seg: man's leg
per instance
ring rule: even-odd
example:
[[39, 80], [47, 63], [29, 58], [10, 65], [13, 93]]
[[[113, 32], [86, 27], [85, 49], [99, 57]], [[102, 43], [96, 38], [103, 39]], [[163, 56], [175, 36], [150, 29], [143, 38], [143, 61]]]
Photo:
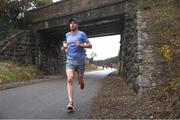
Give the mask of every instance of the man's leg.
[[81, 65], [79, 65], [77, 71], [77, 76], [78, 82], [80, 86], [80, 89], [84, 89], [85, 84], [84, 83], [84, 71], [85, 65], [83, 64]]
[[84, 83], [84, 75], [85, 65], [85, 61], [84, 60], [80, 60], [79, 62], [78, 60], [78, 65], [76, 71], [77, 69], [77, 77], [80, 87], [80, 89], [84, 89], [85, 84]]
[[67, 89], [69, 102], [67, 108], [70, 109], [68, 108], [73, 109], [73, 80], [74, 74], [74, 70], [70, 69], [68, 69], [66, 70], [67, 78]]
[[80, 89], [84, 89], [85, 84], [84, 83], [84, 76], [80, 74], [78, 74], [78, 82], [80, 86]]

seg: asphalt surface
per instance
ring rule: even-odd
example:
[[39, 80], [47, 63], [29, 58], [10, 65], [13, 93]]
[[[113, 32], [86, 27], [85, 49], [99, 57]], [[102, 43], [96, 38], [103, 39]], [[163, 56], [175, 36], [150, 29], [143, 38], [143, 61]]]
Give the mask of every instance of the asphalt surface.
[[106, 70], [87, 72], [85, 74], [85, 88], [84, 90], [80, 90], [77, 80], [74, 80], [74, 86], [73, 84], [74, 94], [74, 101], [76, 110], [73, 112], [68, 112], [66, 109], [67, 102], [66, 81], [65, 79], [53, 80], [53, 79], [45, 82], [24, 86], [19, 87], [2, 91], [0, 91], [0, 119], [85, 119], [90, 118], [91, 108], [93, 100], [93, 99], [97, 94], [99, 90], [101, 87], [101, 81], [110, 73], [114, 71], [115, 71], [115, 69], [111, 70], [112, 69], [104, 69]]

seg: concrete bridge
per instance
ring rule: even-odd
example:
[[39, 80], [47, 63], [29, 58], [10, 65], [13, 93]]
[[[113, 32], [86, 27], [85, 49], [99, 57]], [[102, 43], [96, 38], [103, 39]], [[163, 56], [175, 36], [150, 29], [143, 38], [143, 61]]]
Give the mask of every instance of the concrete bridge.
[[[80, 24], [80, 29], [86, 32], [89, 37], [103, 36], [110, 35], [121, 34], [119, 57], [120, 66], [119, 71], [121, 73], [127, 78], [127, 83], [138, 92], [146, 88], [152, 87], [153, 82], [148, 70], [146, 73], [146, 66], [143, 64], [150, 61], [143, 56], [143, 51], [147, 50], [143, 46], [145, 42], [142, 33], [140, 26], [144, 23], [138, 22], [139, 19], [141, 22], [141, 17], [138, 17], [137, 0], [62, 0], [62, 1], [46, 6], [33, 10], [27, 12], [26, 17], [28, 21], [28, 28], [30, 31], [30, 40], [32, 45], [31, 50], [31, 57], [32, 63], [36, 64], [40, 69], [49, 74], [54, 74], [61, 73], [64, 69], [64, 62], [65, 58], [64, 55], [59, 52], [59, 49], [62, 44], [62, 42], [65, 38], [65, 33], [69, 30], [68, 23], [69, 18], [75, 18], [79, 20]], [[149, 49], [145, 52], [147, 53], [150, 51]]]
[[36, 46], [37, 46], [35, 55], [35, 62], [41, 69], [47, 73], [53, 74], [55, 73], [59, 73], [64, 70], [63, 65], [64, 61], [62, 59], [63, 55], [59, 51], [60, 45], [61, 47], [62, 42], [65, 38], [65, 33], [69, 31], [69, 27], [68, 22], [70, 18], [75, 18], [79, 20], [80, 24], [80, 29], [86, 32], [89, 37], [113, 35], [118, 34], [122, 34], [124, 26], [124, 16], [126, 4], [127, 0], [65, 0], [40, 8], [30, 11], [26, 13], [28, 19], [28, 23], [29, 27], [35, 36], [31, 41], [35, 41]]
[[138, 42], [137, 21], [137, 2], [133, 0], [62, 0], [62, 1], [43, 7], [27, 12], [26, 16], [28, 20], [29, 29], [31, 30], [31, 40], [34, 44], [35, 47], [32, 55], [34, 63], [40, 67], [40, 69], [49, 74], [53, 74], [60, 73], [64, 70], [64, 56], [59, 51], [60, 46], [62, 45], [62, 41], [66, 38], [64, 36], [68, 29], [68, 20], [71, 18], [75, 18], [79, 20], [80, 24], [80, 29], [86, 32], [89, 37], [102, 36], [120, 34], [121, 36], [121, 45], [119, 55], [121, 65], [119, 70], [122, 74], [128, 78], [127, 82], [137, 91], [143, 87], [151, 87], [151, 82], [147, 79], [141, 76], [139, 68], [141, 61]]
[[124, 9], [127, 0], [64, 0], [48, 6], [47, 6], [28, 12], [27, 15], [29, 19], [28, 23], [32, 25], [32, 29], [35, 31], [43, 31], [48, 32], [49, 35], [55, 36], [64, 35], [68, 30], [68, 22], [70, 18], [76, 18], [79, 20], [80, 24], [80, 29], [86, 31], [89, 37], [100, 36], [116, 34], [120, 34], [122, 32], [124, 23], [124, 13], [125, 7]]

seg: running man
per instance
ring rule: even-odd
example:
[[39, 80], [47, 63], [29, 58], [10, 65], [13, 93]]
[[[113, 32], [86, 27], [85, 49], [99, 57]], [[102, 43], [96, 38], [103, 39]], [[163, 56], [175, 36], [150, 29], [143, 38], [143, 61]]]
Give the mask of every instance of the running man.
[[85, 86], [84, 82], [84, 78], [85, 60], [86, 52], [85, 48], [92, 48], [92, 45], [89, 40], [87, 36], [83, 31], [79, 31], [78, 29], [79, 25], [78, 21], [74, 18], [73, 18], [69, 20], [69, 22], [70, 32], [66, 33], [66, 41], [63, 45], [62, 50], [65, 51], [65, 48], [67, 52], [66, 69], [67, 81], [67, 86], [68, 100], [69, 100], [67, 105], [67, 109], [69, 110], [73, 110], [74, 109], [73, 98], [73, 79], [76, 71], [77, 75], [77, 79], [81, 89], [83, 90]]

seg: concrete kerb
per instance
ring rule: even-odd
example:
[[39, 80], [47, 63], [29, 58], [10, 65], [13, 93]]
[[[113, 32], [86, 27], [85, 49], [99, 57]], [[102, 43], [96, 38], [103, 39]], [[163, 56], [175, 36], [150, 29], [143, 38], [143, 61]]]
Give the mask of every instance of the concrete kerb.
[[23, 86], [34, 84], [48, 81], [52, 80], [56, 80], [65, 79], [66, 77], [62, 75], [54, 75], [52, 76], [46, 76], [40, 79], [36, 79], [26, 80], [14, 82], [8, 83], [0, 84], [0, 91], [9, 89], [18, 87]]

